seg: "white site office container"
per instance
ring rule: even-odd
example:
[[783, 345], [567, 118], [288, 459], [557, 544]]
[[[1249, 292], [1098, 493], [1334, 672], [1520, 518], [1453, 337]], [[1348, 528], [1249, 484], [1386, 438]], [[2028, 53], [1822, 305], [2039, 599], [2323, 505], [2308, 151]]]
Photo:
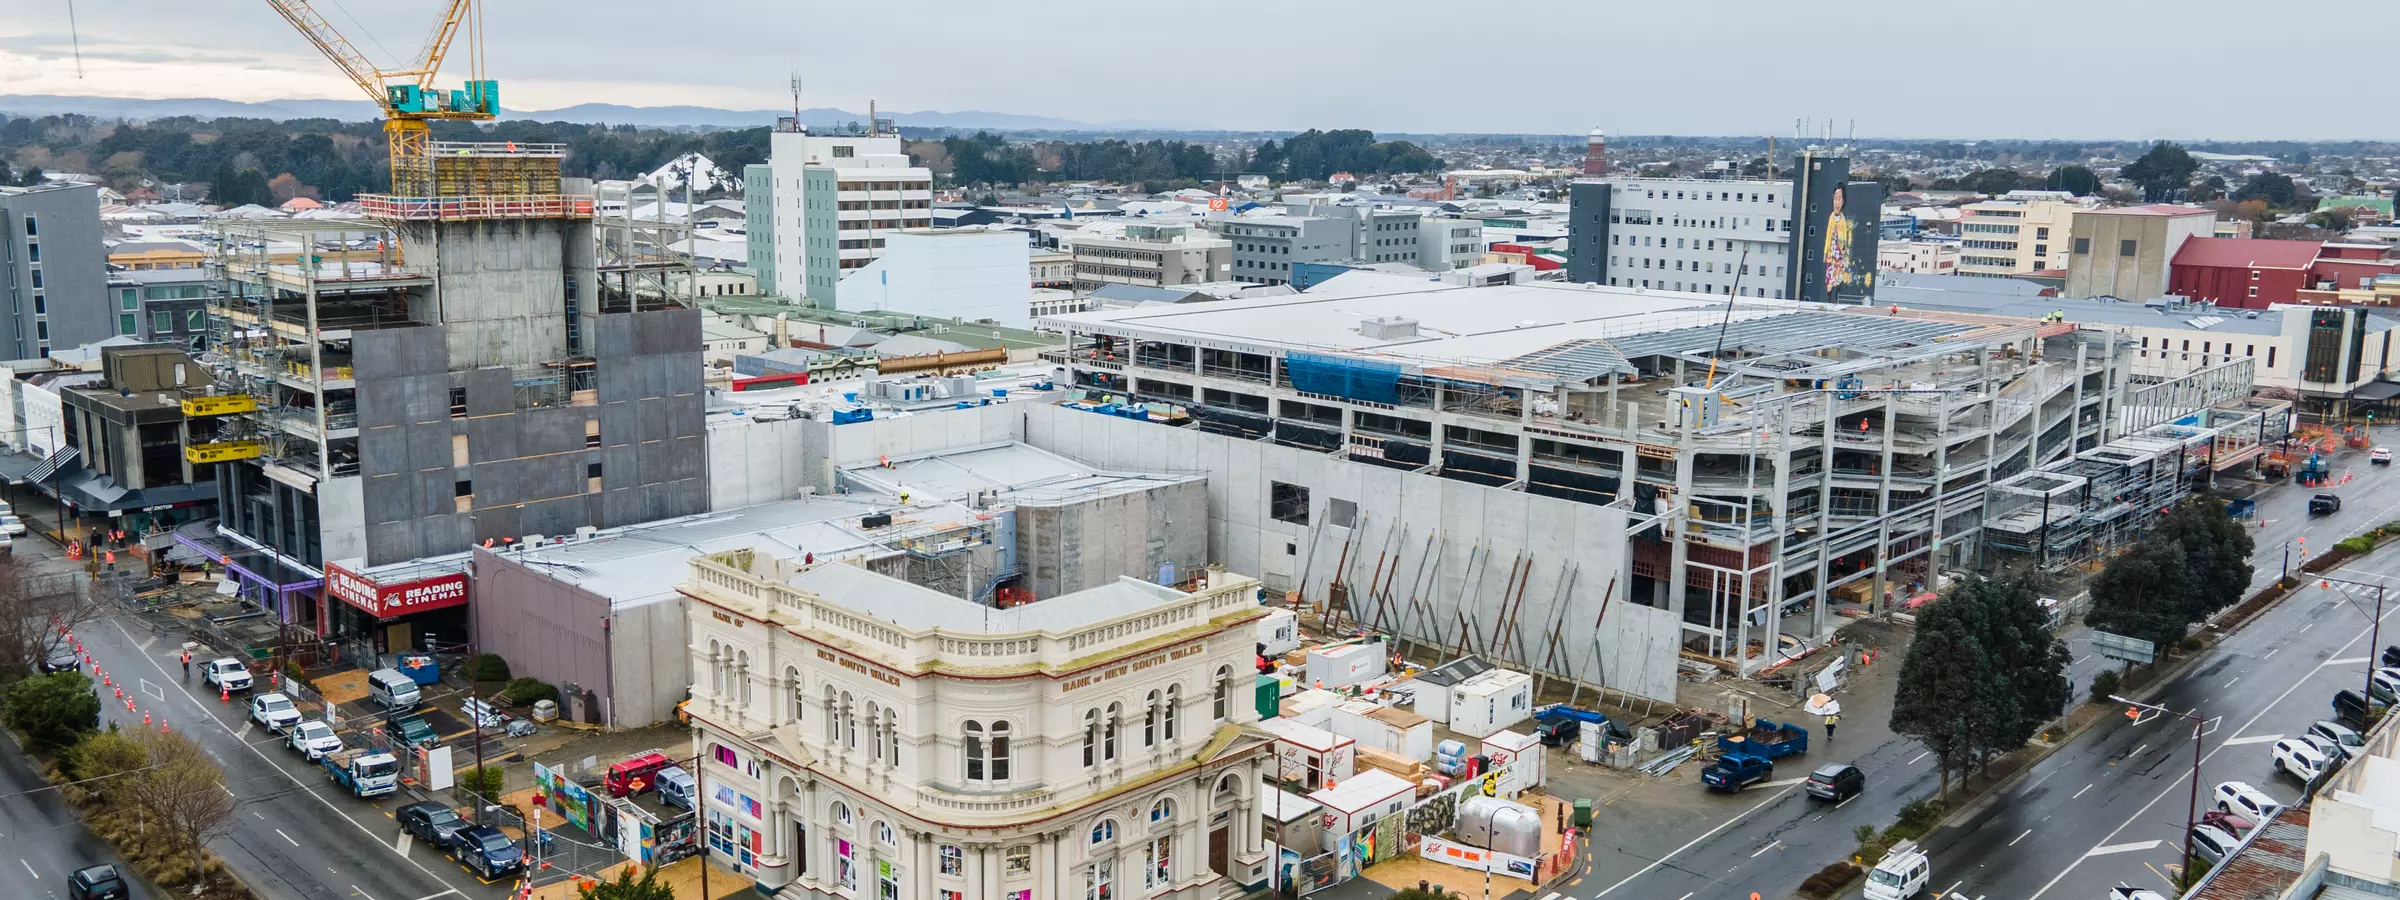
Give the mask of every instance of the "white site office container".
[[1433, 726], [1430, 720], [1410, 712], [1365, 701], [1351, 701], [1336, 708], [1332, 714], [1333, 732], [1351, 738], [1362, 746], [1372, 747], [1418, 761], [1430, 759], [1433, 746]]
[[1382, 642], [1362, 642], [1323, 649], [1312, 650], [1308, 653], [1306, 678], [1309, 686], [1336, 689], [1382, 678], [1387, 672], [1386, 647]]
[[1412, 698], [1412, 711], [1438, 723], [1448, 723], [1450, 702], [1458, 685], [1491, 669], [1490, 665], [1475, 657], [1464, 657], [1427, 670], [1402, 683]]
[[1256, 622], [1257, 634], [1256, 641], [1260, 648], [1259, 655], [1272, 659], [1278, 659], [1287, 653], [1300, 647], [1300, 643], [1296, 617], [1292, 611], [1283, 609], [1270, 609], [1266, 617]]
[[1512, 731], [1500, 731], [1482, 739], [1479, 753], [1491, 760], [1492, 768], [1500, 773], [1497, 786], [1498, 793], [1505, 796], [1515, 796], [1546, 783], [1545, 756], [1538, 738], [1531, 734]]
[[1351, 777], [1355, 766], [1355, 741], [1328, 731], [1280, 718], [1259, 721], [1257, 727], [1274, 735], [1278, 780], [1299, 784], [1302, 790], [1315, 790], [1323, 786], [1327, 777], [1334, 779], [1337, 785]]
[[1326, 851], [1338, 851], [1356, 833], [1385, 817], [1404, 813], [1413, 801], [1416, 785], [1382, 770], [1371, 769], [1355, 777], [1339, 781], [1335, 787], [1312, 792], [1306, 798], [1322, 806], [1320, 821], [1325, 827], [1322, 846]]
[[1281, 718], [1319, 729], [1333, 731], [1332, 717], [1334, 708], [1347, 701], [1344, 695], [1331, 690], [1305, 689], [1283, 699], [1279, 705]]
[[1474, 737], [1483, 737], [1524, 722], [1531, 717], [1533, 682], [1529, 675], [1512, 670], [1496, 669], [1477, 676], [1454, 689], [1449, 708], [1449, 727], [1454, 731]]

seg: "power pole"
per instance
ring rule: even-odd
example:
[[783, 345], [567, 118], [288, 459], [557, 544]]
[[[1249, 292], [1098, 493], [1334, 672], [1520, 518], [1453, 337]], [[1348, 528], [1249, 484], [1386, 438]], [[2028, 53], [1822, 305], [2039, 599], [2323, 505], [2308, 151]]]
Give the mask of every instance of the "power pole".
[[2178, 712], [2161, 705], [2143, 702], [2112, 694], [2110, 699], [2129, 705], [2128, 715], [2138, 720], [2143, 712], [2177, 716], [2191, 721], [2194, 753], [2190, 778], [2190, 795], [2187, 807], [2187, 824], [2183, 849], [2182, 865], [2185, 870], [2183, 880], [2188, 883], [2198, 804], [2198, 790], [2202, 759], [2201, 749], [2206, 719], [2197, 715], [2197, 710]]

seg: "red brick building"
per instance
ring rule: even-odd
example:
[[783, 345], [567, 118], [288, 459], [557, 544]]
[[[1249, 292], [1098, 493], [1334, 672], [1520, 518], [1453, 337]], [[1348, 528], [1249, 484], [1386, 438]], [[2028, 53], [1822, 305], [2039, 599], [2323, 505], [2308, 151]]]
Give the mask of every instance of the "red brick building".
[[2198, 237], [2187, 239], [2171, 259], [2169, 293], [2226, 307], [2264, 309], [2275, 303], [2296, 303], [2298, 292], [2312, 285], [2311, 271], [2323, 246], [2320, 242]]

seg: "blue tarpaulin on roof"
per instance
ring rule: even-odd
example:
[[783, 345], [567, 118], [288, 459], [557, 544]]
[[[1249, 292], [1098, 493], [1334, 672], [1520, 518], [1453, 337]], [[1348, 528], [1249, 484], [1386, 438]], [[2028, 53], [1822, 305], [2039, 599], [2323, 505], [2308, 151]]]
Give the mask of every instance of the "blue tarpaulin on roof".
[[1398, 403], [1397, 384], [1405, 369], [1400, 363], [1364, 360], [1348, 357], [1294, 352], [1286, 355], [1285, 364], [1295, 389], [1304, 392], [1393, 405]]

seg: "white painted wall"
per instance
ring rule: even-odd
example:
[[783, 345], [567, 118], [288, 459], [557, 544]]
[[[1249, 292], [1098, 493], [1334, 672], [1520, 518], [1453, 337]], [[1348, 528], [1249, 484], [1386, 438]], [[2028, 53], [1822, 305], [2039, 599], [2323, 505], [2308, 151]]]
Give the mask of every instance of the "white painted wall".
[[973, 320], [990, 319], [1011, 327], [1027, 327], [1032, 293], [1028, 276], [1031, 252], [1024, 235], [1014, 231], [943, 230], [939, 231], [894, 231], [882, 236], [886, 243], [881, 257], [845, 275], [837, 285], [836, 307], [846, 310], [876, 309]]

